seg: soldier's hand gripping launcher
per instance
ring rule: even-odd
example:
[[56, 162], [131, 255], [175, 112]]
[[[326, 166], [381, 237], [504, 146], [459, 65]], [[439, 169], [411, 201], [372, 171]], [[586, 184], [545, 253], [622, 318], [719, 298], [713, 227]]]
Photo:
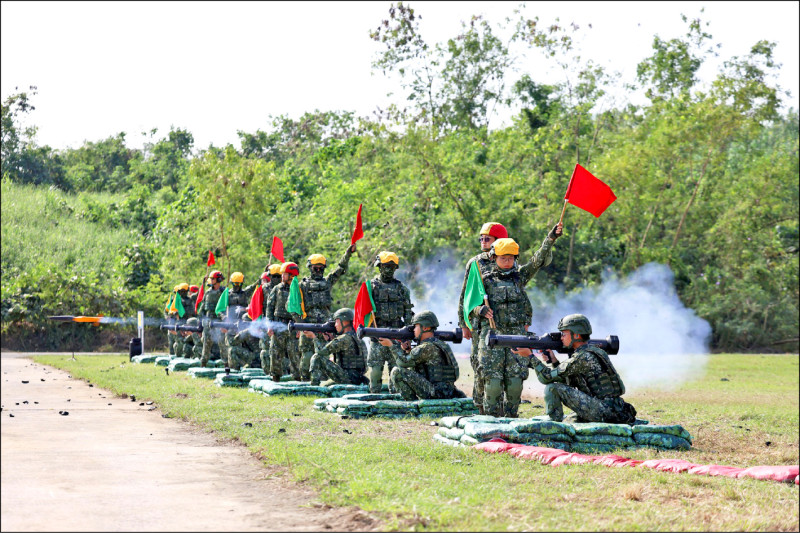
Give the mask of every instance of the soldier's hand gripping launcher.
[[[528, 348], [536, 350], [551, 350], [563, 353], [569, 353], [571, 350], [564, 348], [561, 342], [561, 332], [553, 332], [540, 336], [530, 333], [526, 335], [503, 335], [490, 332], [487, 339], [487, 344], [489, 347], [498, 346], [503, 346], [515, 348]], [[590, 344], [595, 345], [607, 352], [610, 355], [616, 355], [619, 351], [619, 338], [615, 335], [610, 335], [605, 339], [591, 339], [587, 341]]]
[[289, 333], [293, 333], [297, 331], [308, 331], [316, 333], [327, 333], [336, 334], [337, 332], [335, 328], [334, 321], [330, 321], [323, 323], [303, 323], [290, 321], [288, 324], [288, 329]]
[[[413, 326], [407, 326], [400, 328], [376, 328], [359, 326], [356, 333], [357, 337], [361, 339], [365, 337], [376, 338], [384, 338], [403, 341], [409, 340], [414, 340]], [[440, 330], [433, 330], [434, 337], [447, 342], [458, 343], [462, 343], [462, 330], [458, 328], [452, 331]]]

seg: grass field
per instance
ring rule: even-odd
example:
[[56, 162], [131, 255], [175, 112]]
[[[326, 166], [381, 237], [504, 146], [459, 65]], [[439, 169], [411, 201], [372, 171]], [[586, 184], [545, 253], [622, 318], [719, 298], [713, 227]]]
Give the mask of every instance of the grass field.
[[[747, 530], [798, 531], [798, 486], [765, 481], [664, 473], [643, 469], [579, 465], [553, 467], [519, 459], [435, 444], [430, 420], [345, 420], [312, 409], [313, 398], [268, 398], [239, 389], [215, 387], [210, 380], [189, 378], [185, 373], [166, 375], [162, 366], [129, 364], [126, 356], [79, 356], [76, 362], [65, 355], [35, 356], [37, 362], [55, 366], [118, 394], [153, 400], [164, 413], [243, 444], [278, 472], [317, 488], [321, 502], [337, 506], [357, 506], [380, 519], [388, 530], [567, 530], [572, 531], [621, 530], [632, 531]], [[633, 459], [673, 458], [735, 466], [798, 464], [799, 384], [798, 355], [711, 355], [704, 376], [670, 390], [642, 390], [626, 397], [650, 423], [681, 423], [694, 437], [694, 448], [687, 452], [660, 452], [648, 449], [620, 453]], [[543, 413], [541, 398], [521, 407], [522, 417]]]

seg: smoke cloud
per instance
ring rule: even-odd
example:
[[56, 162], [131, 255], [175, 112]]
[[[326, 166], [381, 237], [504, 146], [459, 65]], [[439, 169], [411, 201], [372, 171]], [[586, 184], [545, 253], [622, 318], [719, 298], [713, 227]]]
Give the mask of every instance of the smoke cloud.
[[[610, 358], [622, 377], [628, 392], [647, 386], [671, 387], [703, 372], [707, 359], [711, 328], [709, 324], [681, 302], [674, 287], [674, 275], [666, 264], [648, 263], [622, 279], [609, 269], [600, 285], [576, 290], [567, 294], [561, 289], [552, 297], [535, 288], [527, 290], [534, 309], [531, 331], [540, 335], [557, 329], [558, 320], [567, 314], [580, 313], [589, 317], [593, 330], [592, 339], [616, 335], [620, 338], [620, 353]], [[446, 252], [437, 252], [435, 260], [427, 259], [409, 267], [407, 271], [398, 274], [398, 278], [411, 279], [412, 299], [415, 313], [427, 308], [437, 315], [442, 329], [456, 329], [458, 300], [466, 266]], [[531, 369], [531, 375], [525, 383], [525, 391], [539, 395], [544, 390]], [[452, 346], [457, 356], [467, 358], [472, 344], [466, 340], [461, 344]], [[556, 354], [562, 361], [566, 354]]]

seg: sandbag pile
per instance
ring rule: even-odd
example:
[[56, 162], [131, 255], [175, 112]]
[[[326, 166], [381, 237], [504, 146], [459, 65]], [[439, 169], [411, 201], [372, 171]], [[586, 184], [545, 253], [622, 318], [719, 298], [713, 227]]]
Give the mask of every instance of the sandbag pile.
[[471, 398], [419, 400], [415, 401], [402, 401], [400, 394], [367, 394], [347, 394], [339, 398], [324, 398], [315, 400], [314, 407], [318, 410], [358, 418], [376, 417], [385, 418], [400, 418], [426, 416], [439, 416], [446, 414], [465, 416], [477, 413], [477, 409]]
[[[310, 382], [300, 381], [283, 381], [283, 377], [280, 383], [275, 383], [270, 379], [261, 378], [251, 379], [248, 390], [270, 396], [279, 395], [322, 396], [328, 398], [340, 398], [348, 394], [365, 393], [369, 393], [369, 385], [334, 384], [330, 385], [311, 385]], [[382, 392], [388, 392], [388, 384], [383, 384]]]
[[187, 370], [187, 375], [188, 375], [194, 378], [203, 378], [214, 379], [218, 374], [226, 372], [224, 368], [208, 367], [201, 367], [192, 367]]
[[142, 355], [138, 355], [131, 358], [131, 363], [154, 363], [157, 357], [156, 355], [144, 354]]
[[691, 435], [679, 425], [649, 425], [647, 421], [637, 419], [636, 425], [597, 423], [571, 423], [550, 421], [546, 415], [525, 419], [498, 418], [480, 415], [478, 416], [451, 416], [442, 418], [439, 422], [439, 430], [433, 439], [444, 444], [455, 445], [472, 445], [498, 438], [511, 443], [552, 448], [579, 453], [606, 453], [618, 449], [633, 449], [641, 447], [651, 447], [668, 450], [688, 450], [691, 446]]
[[215, 385], [223, 387], [230, 386], [241, 387], [248, 386], [250, 381], [253, 379], [263, 379], [267, 377], [261, 368], [246, 368], [237, 372], [233, 371], [226, 374], [225, 372], [219, 373], [215, 376], [214, 383]]
[[155, 359], [154, 363], [158, 366], [168, 366], [171, 361], [176, 356], [160, 356]]

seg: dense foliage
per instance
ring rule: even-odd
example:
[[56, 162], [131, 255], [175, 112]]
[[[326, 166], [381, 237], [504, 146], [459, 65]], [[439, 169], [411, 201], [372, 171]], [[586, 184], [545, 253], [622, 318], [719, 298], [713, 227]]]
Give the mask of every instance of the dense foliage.
[[[600, 219], [570, 207], [556, 261], [536, 277], [536, 286], [551, 293], [560, 285], [569, 291], [600, 282], [607, 268], [625, 274], [652, 260], [670, 265], [681, 300], [713, 325], [713, 347], [726, 350], [797, 348], [798, 324], [798, 111], [780, 112], [781, 91], [771, 83], [773, 42], [757, 42], [746, 57], [730, 58], [711, 85], [700, 88], [694, 74], [710, 52], [711, 37], [700, 20], [687, 20], [687, 35], [670, 40], [654, 39], [652, 55], [638, 65], [639, 85], [649, 99], [647, 106], [611, 105], [606, 97], [614, 76], [573, 53], [575, 30], [521, 18], [508, 28], [494, 28], [478, 17], [465, 24], [462, 33], [444, 44], [428, 45], [419, 34], [419, 15], [398, 3], [371, 37], [386, 46], [372, 67], [399, 79], [409, 101], [405, 109], [392, 107], [371, 121], [348, 112], [312, 111], [297, 119], [279, 116], [264, 131], [240, 132], [241, 145], [193, 151], [193, 136], [177, 128], [158, 140], [155, 129], [143, 151], [125, 147], [125, 133], [65, 151], [36, 145], [32, 131], [19, 131], [19, 115], [31, 112], [34, 89], [8, 97], [3, 104], [2, 344], [57, 348], [61, 338], [44, 318], [48, 314], [105, 312], [131, 316], [139, 307], [156, 317], [169, 289], [178, 282], [200, 283], [209, 249], [215, 252], [222, 272], [243, 271], [249, 284], [264, 270], [272, 235], [282, 237], [289, 258], [304, 266], [307, 255], [320, 252], [335, 261], [348, 245], [356, 208], [363, 203], [365, 237], [334, 297], [342, 304], [353, 301], [359, 281], [374, 274], [369, 259], [384, 248], [399, 252], [402, 272], [413, 282], [418, 261], [447, 254], [461, 261], [477, 252], [476, 232], [484, 221], [502, 221], [526, 251], [537, 245], [561, 213], [563, 193], [575, 162], [610, 184], [619, 198]], [[510, 78], [525, 53], [545, 55], [564, 69], [566, 80], [553, 86], [535, 82], [533, 72]], [[494, 109], [506, 106], [518, 110], [510, 127], [490, 128]]]

